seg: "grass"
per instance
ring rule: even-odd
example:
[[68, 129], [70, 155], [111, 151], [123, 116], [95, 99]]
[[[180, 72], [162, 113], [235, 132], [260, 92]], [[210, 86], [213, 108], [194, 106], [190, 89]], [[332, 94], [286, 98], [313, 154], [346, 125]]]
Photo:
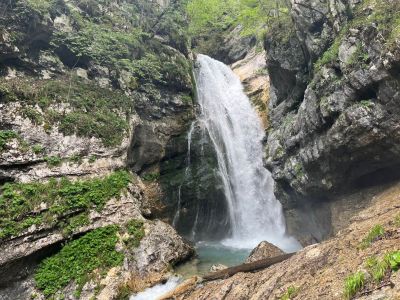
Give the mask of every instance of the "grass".
[[346, 299], [350, 299], [354, 297], [358, 291], [362, 289], [364, 287], [365, 281], [365, 274], [362, 272], [357, 272], [345, 278], [345, 284], [344, 295]]
[[366, 260], [365, 265], [367, 271], [369, 276], [367, 278], [365, 272], [359, 271], [347, 277], [344, 284], [344, 295], [346, 299], [352, 299], [357, 293], [363, 289], [366, 284], [371, 284], [378, 285], [384, 280], [386, 275], [399, 270], [400, 266], [400, 251], [398, 250], [386, 253], [382, 259], [379, 259], [375, 256], [370, 257]]
[[360, 246], [359, 244], [360, 249], [364, 249], [368, 248], [371, 244], [379, 238], [385, 235], [385, 230], [383, 226], [381, 225], [375, 225], [370, 231], [365, 238], [361, 241]]
[[293, 286], [289, 286], [286, 291], [280, 298], [280, 300], [288, 300], [292, 299], [298, 294], [299, 290], [298, 288]]
[[84, 284], [88, 281], [90, 273], [95, 270], [104, 271], [122, 264], [124, 255], [115, 250], [116, 244], [118, 240], [117, 236], [118, 226], [107, 226], [107, 227], [96, 229], [86, 234], [78, 239], [68, 243], [56, 254], [44, 260], [38, 268], [34, 276], [37, 288], [47, 297], [54, 295], [60, 290], [65, 287], [74, 279], [78, 285], [78, 296]]
[[[68, 220], [65, 220], [65, 215], [71, 212], [76, 212], [83, 213], [95, 209], [101, 211], [108, 200], [115, 197], [119, 197], [124, 189], [126, 189], [132, 178], [128, 172], [124, 171], [117, 171], [104, 178], [97, 178], [85, 180], [71, 181], [66, 178], [59, 180], [52, 179], [46, 183], [7, 183], [1, 187], [0, 202], [0, 240], [16, 236], [34, 224], [37, 225], [46, 224], [63, 228], [71, 225]], [[42, 211], [38, 210], [42, 202], [47, 205], [47, 210]], [[64, 219], [63, 223], [59, 223], [61, 219]]]

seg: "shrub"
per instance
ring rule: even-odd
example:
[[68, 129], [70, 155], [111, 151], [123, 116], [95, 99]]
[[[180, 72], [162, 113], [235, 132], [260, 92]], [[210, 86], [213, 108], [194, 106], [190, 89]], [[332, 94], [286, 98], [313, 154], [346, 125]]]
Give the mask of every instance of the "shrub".
[[116, 266], [122, 264], [124, 256], [115, 250], [116, 244], [118, 240], [116, 234], [119, 227], [113, 226], [107, 226], [107, 227], [96, 229], [80, 238], [68, 243], [56, 254], [44, 260], [38, 268], [34, 276], [37, 287], [41, 290], [46, 297], [56, 294], [60, 290], [65, 287], [74, 279], [78, 285], [78, 295], [81, 288], [88, 279], [88, 275], [95, 270], [104, 271]]

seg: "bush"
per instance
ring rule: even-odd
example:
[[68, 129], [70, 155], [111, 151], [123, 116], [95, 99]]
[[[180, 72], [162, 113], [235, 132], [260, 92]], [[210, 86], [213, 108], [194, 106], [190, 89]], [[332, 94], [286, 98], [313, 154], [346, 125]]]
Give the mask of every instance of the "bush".
[[60, 252], [44, 260], [38, 268], [34, 276], [37, 287], [41, 290], [46, 297], [56, 294], [60, 290], [68, 285], [74, 279], [78, 285], [78, 294], [85, 283], [86, 283], [91, 272], [95, 270], [104, 271], [122, 264], [124, 258], [123, 254], [116, 251], [115, 248], [118, 240], [116, 234], [119, 227], [113, 226], [107, 226], [107, 227], [96, 229], [80, 238], [68, 243], [62, 248]]

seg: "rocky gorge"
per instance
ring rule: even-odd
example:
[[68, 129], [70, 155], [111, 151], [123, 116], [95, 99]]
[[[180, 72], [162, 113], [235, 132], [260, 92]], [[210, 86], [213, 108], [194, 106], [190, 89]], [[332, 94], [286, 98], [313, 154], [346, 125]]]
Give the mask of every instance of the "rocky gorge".
[[[187, 29], [190, 21], [186, 11], [187, 1], [73, 0], [17, 0], [0, 2], [0, 252], [0, 299], [128, 299], [133, 294], [167, 280], [174, 272], [174, 267], [195, 256], [194, 244], [198, 241], [224, 239], [232, 226], [216, 150], [199, 117], [198, 89], [194, 74], [197, 68], [196, 55], [203, 53], [228, 64], [240, 79], [266, 133], [263, 143], [265, 165], [275, 181], [275, 195], [282, 205], [287, 234], [296, 238], [305, 248], [287, 260], [265, 269], [210, 282], [194, 276], [163, 298], [170, 299], [394, 299], [400, 298], [399, 265], [399, 132], [398, 101], [400, 97], [400, 3], [396, 0], [287, 0], [279, 17], [267, 22], [265, 35], [243, 34], [246, 25], [230, 24], [201, 36], [190, 36]], [[253, 252], [247, 263], [282, 254], [280, 249], [263, 241]], [[346, 288], [352, 279], [356, 288]]]

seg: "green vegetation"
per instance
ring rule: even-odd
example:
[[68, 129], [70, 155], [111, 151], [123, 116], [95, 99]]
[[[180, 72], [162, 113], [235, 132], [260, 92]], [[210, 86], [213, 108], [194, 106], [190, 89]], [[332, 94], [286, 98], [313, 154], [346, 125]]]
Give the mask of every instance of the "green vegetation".
[[289, 286], [285, 294], [280, 297], [280, 300], [288, 300], [292, 299], [298, 294], [299, 290], [298, 288], [293, 286]]
[[374, 102], [371, 100], [361, 100], [359, 103], [360, 106], [367, 108], [372, 108], [374, 106]]
[[[70, 79], [70, 85], [66, 85], [64, 80], [56, 80], [38, 81], [36, 80], [34, 84], [29, 80], [23, 82], [19, 81], [10, 81], [2, 84], [7, 86], [7, 93], [3, 94], [3, 98], [7, 101], [8, 99], [19, 100], [23, 105], [22, 114], [38, 126], [44, 124], [49, 128], [54, 125], [58, 125], [61, 132], [67, 135], [75, 134], [79, 136], [94, 137], [100, 138], [105, 146], [114, 146], [120, 144], [128, 127], [127, 117], [133, 110], [133, 103], [131, 99], [120, 92], [101, 88], [83, 80], [74, 77]], [[53, 109], [51, 105], [56, 105], [63, 102], [71, 105], [72, 111], [65, 112]], [[41, 106], [42, 112], [35, 108], [36, 105]]]
[[377, 285], [381, 283], [385, 278], [385, 276], [390, 276], [390, 272], [394, 271], [398, 271], [400, 267], [400, 251], [387, 252], [381, 260], [374, 256], [368, 258], [365, 263], [365, 266], [368, 272], [369, 276], [367, 278], [365, 273], [360, 271], [353, 274], [346, 278], [345, 282], [344, 295], [346, 299], [351, 299], [368, 283]]
[[[350, 28], [358, 28], [361, 30], [370, 25], [374, 24], [374, 27], [378, 28], [380, 35], [386, 39], [386, 46], [390, 49], [395, 43], [396, 39], [400, 39], [400, 2], [396, 1], [365, 0], [357, 6], [354, 12], [352, 20], [345, 26], [342, 29], [330, 47], [315, 64], [314, 67], [315, 71], [319, 71], [323, 66], [332, 63], [338, 59], [339, 48], [343, 39], [348, 33]], [[351, 58], [348, 65], [360, 64], [365, 66], [370, 60], [369, 54], [364, 51], [362, 45], [358, 45], [357, 50]]]
[[44, 151], [44, 150], [43, 146], [39, 144], [36, 144], [32, 146], [32, 149], [33, 153], [38, 154], [36, 155], [43, 153]]
[[364, 249], [370, 246], [372, 243], [385, 235], [385, 230], [383, 226], [381, 225], [375, 225], [370, 231], [360, 244], [360, 248], [363, 249]]
[[11, 130], [0, 130], [0, 152], [4, 150], [6, 146], [9, 141], [15, 138], [18, 138], [18, 134], [15, 132]]
[[59, 156], [52, 156], [48, 157], [45, 157], [45, 160], [48, 166], [51, 167], [55, 167], [61, 165], [62, 161], [61, 157]]
[[[125, 171], [118, 171], [106, 177], [85, 180], [71, 181], [66, 178], [59, 180], [52, 179], [46, 183], [7, 183], [1, 187], [0, 204], [0, 239], [4, 239], [18, 234], [33, 225], [47, 224], [51, 224], [62, 228], [68, 226], [73, 227], [78, 223], [84, 223], [82, 215], [79, 220], [71, 220], [60, 223], [61, 219], [72, 212], [87, 213], [92, 209], [102, 210], [106, 202], [114, 197], [119, 197], [121, 193], [128, 185], [131, 180], [131, 175]], [[41, 203], [45, 203], [48, 209], [46, 210], [37, 210]]]
[[355, 296], [357, 292], [363, 288], [365, 283], [365, 274], [362, 272], [356, 272], [345, 279], [345, 284], [344, 295], [346, 299], [350, 299]]
[[382, 260], [378, 260], [375, 256], [368, 258], [365, 265], [369, 273], [373, 279], [376, 283], [380, 283], [384, 278], [388, 271], [397, 271], [400, 266], [400, 251], [393, 251], [388, 253], [384, 256]]
[[159, 172], [155, 172], [153, 173], [148, 173], [142, 176], [143, 180], [146, 181], [153, 182], [151, 181], [156, 181], [160, 178], [160, 174]]
[[[341, 44], [343, 36], [343, 34], [340, 34], [334, 41], [330, 48], [326, 51], [324, 53], [321, 58], [320, 57], [316, 63], [315, 62], [314, 68], [317, 72], [318, 71], [324, 66], [334, 61], [338, 58], [340, 44]], [[343, 33], [346, 30], [342, 30]]]
[[192, 36], [197, 37], [207, 35], [212, 32], [222, 31], [228, 28], [239, 25], [242, 27], [241, 34], [247, 36], [252, 35], [261, 38], [263, 34], [268, 28], [271, 23], [286, 18], [289, 14], [288, 2], [284, 0], [222, 0], [189, 0], [187, 7], [187, 11], [190, 21], [189, 32]]
[[[99, 138], [107, 148], [119, 145], [129, 129], [128, 119], [133, 112], [134, 99], [143, 97], [140, 92], [150, 101], [158, 101], [162, 98], [160, 90], [171, 89], [182, 94], [185, 100], [189, 100], [191, 90], [190, 65], [187, 59], [169, 46], [177, 48], [185, 55], [188, 51], [187, 23], [185, 13], [185, 3], [181, 1], [174, 1], [166, 8], [147, 0], [129, 1], [121, 5], [115, 6], [104, 0], [94, 1], [88, 0], [82, 1], [72, 0], [66, 5], [65, 1], [47, 0], [26, 0], [17, 5], [11, 15], [17, 15], [26, 18], [34, 11], [44, 19], [47, 14], [65, 13], [69, 17], [72, 30], [67, 32], [55, 30], [51, 36], [49, 52], [56, 52], [62, 62], [70, 68], [77, 67], [87, 68], [89, 63], [102, 72], [109, 78], [112, 86], [117, 86], [119, 81], [123, 87], [131, 92], [130, 97], [121, 91], [99, 87], [95, 82], [82, 79], [70, 74], [50, 80], [24, 79], [14, 79], [0, 82], [0, 101], [19, 101], [22, 105], [21, 114], [37, 125], [43, 126], [47, 133], [55, 126], [64, 134]], [[17, 27], [13, 35], [20, 36], [21, 41], [25, 38], [26, 30], [19, 32]]]
[[367, 66], [370, 60], [370, 56], [369, 55], [364, 49], [361, 43], [360, 42], [357, 46], [356, 50], [352, 55], [347, 63], [347, 64], [349, 67], [353, 67], [357, 65], [361, 65], [364, 69]]
[[129, 221], [127, 225], [126, 224], [128, 235], [129, 233], [129, 238], [123, 242], [130, 248], [134, 248], [139, 246], [141, 240], [144, 236], [145, 234], [143, 226], [143, 222], [138, 220], [132, 220], [130, 221]]
[[48, 297], [55, 294], [61, 289], [68, 285], [70, 281], [75, 280], [78, 285], [78, 296], [84, 284], [88, 281], [90, 273], [95, 270], [106, 271], [110, 268], [121, 265], [125, 256], [115, 250], [118, 239], [116, 234], [118, 230], [118, 226], [109, 226], [102, 228], [96, 229], [90, 232], [78, 239], [68, 243], [62, 248], [60, 252], [42, 262], [36, 272], [35, 277], [36, 284], [39, 289], [43, 291], [44, 295]]

